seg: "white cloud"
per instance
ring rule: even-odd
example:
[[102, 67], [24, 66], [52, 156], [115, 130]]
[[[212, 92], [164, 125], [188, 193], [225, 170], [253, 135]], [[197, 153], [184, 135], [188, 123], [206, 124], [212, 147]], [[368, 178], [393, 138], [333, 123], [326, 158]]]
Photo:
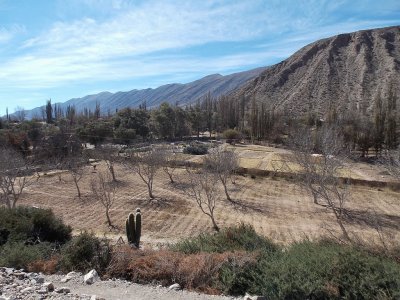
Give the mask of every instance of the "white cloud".
[[[221, 5], [215, 1], [209, 1], [202, 5], [176, 4], [169, 2], [158, 2], [148, 1], [143, 4], [119, 13], [111, 19], [102, 22], [91, 18], [86, 18], [72, 22], [57, 22], [47, 31], [26, 41], [20, 49], [30, 54], [13, 58], [0, 65], [0, 89], [2, 85], [29, 88], [43, 88], [66, 84], [83, 80], [101, 80], [108, 79], [112, 80], [140, 76], [153, 76], [157, 72], [175, 72], [170, 66], [176, 66], [180, 60], [174, 62], [160, 61], [158, 57], [148, 58], [150, 54], [172, 49], [178, 49], [215, 42], [239, 41], [248, 40], [257, 36], [262, 32], [258, 28], [263, 17], [260, 13], [254, 12], [254, 7], [245, 2], [232, 5]], [[113, 5], [117, 7], [128, 4], [116, 0]], [[99, 2], [92, 0], [86, 0], [86, 2]], [[206, 59], [202, 62], [207, 64]]]
[[25, 27], [15, 24], [14, 25], [6, 27], [0, 27], [0, 44], [9, 42], [11, 40], [18, 35], [25, 33]]
[[[18, 53], [25, 53], [0, 61], [0, 91], [15, 89], [26, 89], [32, 91], [45, 88], [64, 87], [73, 84], [163, 76], [167, 78], [183, 78], [183, 74], [201, 74], [236, 71], [245, 66], [258, 66], [287, 57], [307, 42], [342, 31], [350, 31], [355, 28], [380, 24], [385, 21], [351, 21], [330, 25], [326, 21], [331, 13], [347, 4], [343, 1], [313, 0], [306, 3], [293, 5], [290, 0], [284, 5], [278, 0], [265, 1], [261, 0], [232, 2], [216, 0], [190, 1], [168, 0], [163, 1], [147, 0], [142, 2], [125, 0], [59, 0], [59, 5], [67, 7], [72, 11], [96, 11], [107, 12], [102, 17], [92, 14], [69, 21], [57, 22], [39, 34], [24, 42], [18, 49]], [[217, 42], [249, 42], [270, 36], [276, 43], [271, 42], [253, 50], [249, 47], [233, 51], [226, 51], [219, 55], [188, 55], [190, 48]], [[19, 32], [0, 28], [0, 43], [8, 41]], [[282, 36], [287, 37], [282, 42]], [[176, 55], [166, 55], [172, 52]]]

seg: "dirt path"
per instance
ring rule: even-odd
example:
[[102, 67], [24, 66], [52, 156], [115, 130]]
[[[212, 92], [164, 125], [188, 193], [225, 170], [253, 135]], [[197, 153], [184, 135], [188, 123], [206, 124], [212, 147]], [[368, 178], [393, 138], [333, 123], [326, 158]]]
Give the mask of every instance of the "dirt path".
[[[147, 300], [151, 299], [158, 300], [201, 300], [212, 299], [217, 300], [240, 299], [238, 298], [221, 296], [217, 296], [201, 294], [184, 290], [176, 291], [161, 286], [141, 285], [121, 280], [116, 280], [98, 281], [91, 285], [84, 284], [81, 277], [75, 278], [66, 283], [59, 281], [65, 276], [57, 275], [51, 275], [46, 277], [46, 281], [54, 282], [53, 283], [55, 287], [65, 287], [69, 288], [72, 294], [83, 296], [84, 295], [91, 296], [95, 295], [97, 299], [102, 298], [108, 300]], [[71, 296], [65, 296], [65, 299], [71, 299]]]

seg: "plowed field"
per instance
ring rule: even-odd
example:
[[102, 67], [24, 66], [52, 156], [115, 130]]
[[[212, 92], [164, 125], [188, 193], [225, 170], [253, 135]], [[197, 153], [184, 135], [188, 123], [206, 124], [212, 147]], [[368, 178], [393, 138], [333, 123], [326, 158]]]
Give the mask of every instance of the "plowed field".
[[[117, 166], [116, 171], [118, 182], [115, 202], [110, 212], [111, 219], [118, 228], [110, 230], [105, 222], [105, 215], [103, 206], [91, 196], [89, 180], [98, 172], [106, 169], [104, 164], [99, 164], [95, 170], [90, 166], [85, 167], [85, 174], [81, 182], [82, 197], [79, 199], [71, 177], [67, 173], [63, 173], [61, 183], [56, 175], [43, 176], [28, 188], [19, 202], [19, 205], [30, 205], [45, 208], [50, 208], [77, 232], [81, 230], [92, 230], [98, 235], [106, 234], [114, 238], [125, 237], [124, 230], [125, 219], [129, 213], [140, 207], [142, 212], [143, 242], [154, 246], [158, 243], [173, 242], [183, 237], [194, 236], [202, 232], [212, 231], [210, 219], [200, 211], [194, 200], [187, 197], [176, 187], [185, 180], [185, 170], [176, 169], [176, 184], [171, 184], [166, 174], [161, 169], [154, 180], [154, 194], [156, 198], [152, 200], [148, 197], [146, 186], [138, 176], [126, 170], [121, 166]], [[235, 185], [231, 184], [229, 188], [235, 204], [226, 200], [222, 191], [216, 210], [216, 220], [219, 226], [223, 227], [241, 222], [253, 225], [256, 231], [278, 242], [286, 243], [305, 238], [314, 238], [319, 236], [339, 233], [339, 229], [330, 210], [322, 206], [313, 204], [311, 197], [297, 185], [282, 178], [276, 179], [265, 177], [238, 176]], [[350, 232], [363, 239], [378, 241], [377, 228], [392, 240], [400, 241], [400, 193], [389, 190], [369, 187], [354, 186], [350, 188], [351, 197], [346, 204], [346, 226]], [[241, 158], [242, 164], [249, 155], [250, 147]], [[263, 155], [257, 148], [258, 158], [263, 163]], [[268, 151], [265, 156], [271, 155]]]

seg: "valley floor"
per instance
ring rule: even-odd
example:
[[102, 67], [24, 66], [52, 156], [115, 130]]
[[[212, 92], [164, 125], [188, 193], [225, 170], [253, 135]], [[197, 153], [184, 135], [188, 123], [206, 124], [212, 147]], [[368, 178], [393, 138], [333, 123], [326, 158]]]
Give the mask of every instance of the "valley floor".
[[[182, 193], [178, 187], [185, 182], [185, 170], [177, 169], [175, 173], [175, 184], [171, 184], [166, 174], [160, 170], [154, 181], [154, 200], [149, 199], [146, 186], [137, 175], [131, 173], [119, 165], [116, 169], [118, 184], [115, 203], [110, 211], [111, 218], [118, 229], [109, 230], [105, 222], [105, 215], [103, 206], [90, 195], [90, 176], [106, 167], [101, 163], [95, 170], [90, 166], [86, 167], [86, 173], [80, 184], [83, 196], [79, 200], [71, 177], [66, 173], [62, 174], [62, 182], [54, 175], [43, 176], [27, 189], [18, 205], [29, 205], [45, 208], [50, 208], [77, 232], [90, 229], [100, 236], [107, 236], [117, 240], [121, 235], [125, 241], [125, 218], [139, 206], [143, 217], [142, 241], [144, 246], [156, 247], [160, 244], [171, 243], [185, 237], [195, 236], [202, 232], [212, 232], [210, 219], [200, 211], [195, 202]], [[248, 175], [236, 175], [236, 182], [229, 187], [234, 204], [224, 199], [222, 190], [216, 209], [216, 221], [221, 228], [242, 222], [252, 225], [257, 232], [283, 244], [307, 238], [313, 239], [326, 235], [339, 235], [339, 229], [331, 212], [326, 207], [314, 204], [310, 196], [297, 185], [282, 178], [259, 177], [253, 178]], [[350, 200], [345, 204], [346, 212], [346, 225], [349, 231], [355, 238], [379, 243], [382, 235], [395, 242], [400, 240], [400, 193], [390, 190], [364, 186], [352, 186]], [[288, 155], [286, 150], [260, 146], [237, 146], [241, 165], [263, 168], [263, 164], [269, 166], [281, 155]], [[365, 164], [349, 168], [356, 178], [386, 180], [379, 174], [379, 170]], [[200, 159], [192, 156], [194, 160]]]

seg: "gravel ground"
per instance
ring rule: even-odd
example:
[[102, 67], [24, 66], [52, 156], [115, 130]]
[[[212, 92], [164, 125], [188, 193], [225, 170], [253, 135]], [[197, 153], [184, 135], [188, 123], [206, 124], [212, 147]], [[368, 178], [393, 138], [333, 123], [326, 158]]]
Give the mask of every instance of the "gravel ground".
[[78, 273], [70, 276], [66, 281], [67, 276], [63, 275], [45, 275], [34, 273], [30, 273], [9, 268], [0, 268], [0, 300], [40, 299], [85, 299], [90, 300], [111, 299], [116, 300], [121, 299], [147, 299], [178, 300], [182, 299], [197, 300], [213, 299], [218, 300], [238, 299], [238, 298], [219, 296], [214, 296], [185, 291], [186, 290], [174, 290], [159, 286], [141, 285], [118, 279], [114, 280], [96, 281], [91, 284], [84, 283], [83, 275]]

